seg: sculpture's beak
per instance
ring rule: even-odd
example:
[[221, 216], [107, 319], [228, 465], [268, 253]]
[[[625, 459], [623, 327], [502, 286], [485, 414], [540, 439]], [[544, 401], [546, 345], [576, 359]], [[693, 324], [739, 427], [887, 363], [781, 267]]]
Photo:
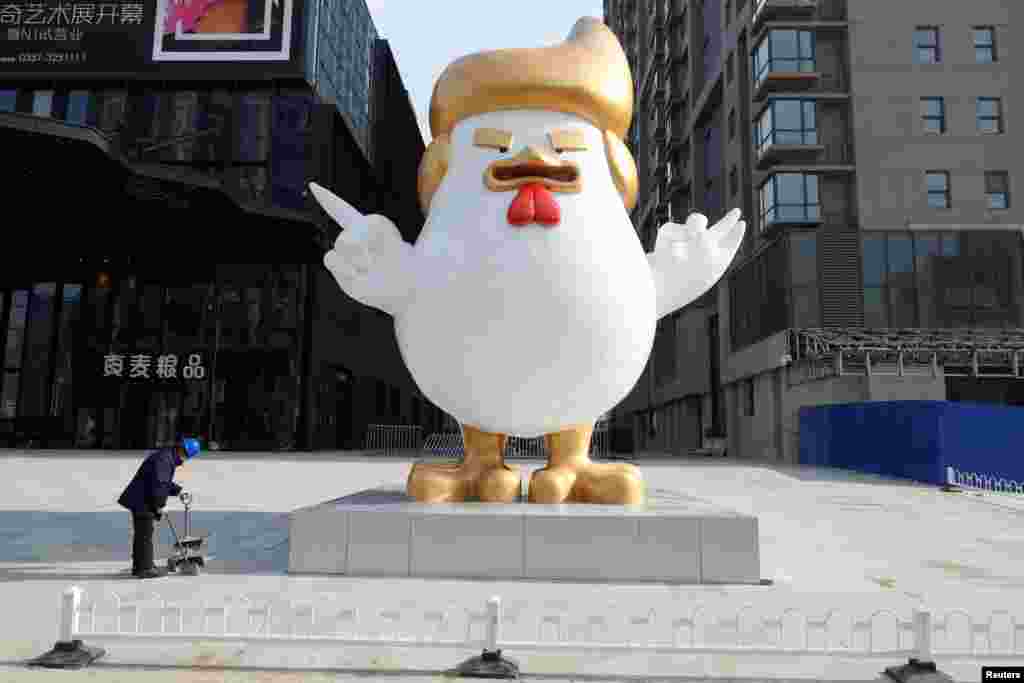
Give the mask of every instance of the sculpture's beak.
[[555, 192], [576, 193], [581, 190], [581, 180], [578, 166], [571, 161], [563, 160], [552, 154], [532, 146], [528, 146], [518, 153], [515, 157], [496, 161], [489, 165], [485, 172], [485, 184], [492, 191], [508, 191], [530, 183], [538, 183]]

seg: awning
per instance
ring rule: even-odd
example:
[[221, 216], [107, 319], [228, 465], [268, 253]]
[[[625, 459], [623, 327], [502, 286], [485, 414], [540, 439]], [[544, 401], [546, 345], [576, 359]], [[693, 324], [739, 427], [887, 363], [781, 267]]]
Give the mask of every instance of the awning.
[[790, 356], [794, 362], [804, 361], [819, 366], [828, 365], [838, 374], [919, 374], [940, 369], [947, 376], [1024, 378], [1024, 328], [994, 329], [901, 329], [827, 328], [823, 329], [795, 329], [789, 331]]
[[238, 259], [242, 263], [258, 255], [318, 261], [320, 257], [314, 246], [318, 228], [312, 213], [243, 205], [215, 178], [190, 169], [162, 165], [133, 163], [121, 156], [110, 138], [93, 128], [25, 114], [0, 113], [0, 182], [7, 201], [8, 219], [4, 220], [5, 236], [17, 235], [18, 249], [0, 248], [0, 257], [8, 266], [12, 255], [19, 261], [39, 250], [59, 251], [62, 255], [91, 254], [149, 254], [158, 258], [170, 252]]

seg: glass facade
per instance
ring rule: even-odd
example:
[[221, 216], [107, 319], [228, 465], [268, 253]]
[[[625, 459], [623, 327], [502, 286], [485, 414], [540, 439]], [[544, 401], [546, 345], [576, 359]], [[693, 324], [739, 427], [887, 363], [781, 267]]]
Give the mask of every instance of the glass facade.
[[372, 50], [378, 35], [364, 0], [312, 0], [306, 4], [306, 76], [321, 97], [333, 103], [348, 117], [364, 149], [370, 150], [371, 128], [370, 95], [372, 76]]
[[[225, 90], [201, 91], [149, 91], [131, 94], [122, 90], [73, 90], [63, 95], [50, 90], [32, 92], [30, 113], [41, 116], [58, 116], [70, 123], [93, 126], [109, 136], [129, 160], [188, 168], [190, 173], [204, 174], [223, 181], [246, 204], [305, 210], [304, 184], [308, 178], [314, 148], [312, 124], [315, 98], [311, 92], [273, 92], [258, 90], [236, 93]], [[17, 91], [0, 91], [0, 111], [17, 109]], [[57, 99], [67, 102], [63, 111], [53, 105]]]
[[869, 233], [864, 236], [862, 248], [865, 326], [881, 328], [919, 327], [924, 328], [1000, 328], [1021, 326], [1022, 246], [1020, 235], [1010, 232], [972, 231], [968, 232], [913, 232]]
[[730, 312], [731, 342], [734, 349], [745, 347], [787, 327], [790, 321], [790, 299], [787, 280], [788, 267], [787, 240], [779, 239], [763, 250], [752, 260], [740, 267], [730, 278]]
[[84, 447], [145, 448], [165, 444], [179, 433], [195, 433], [228, 449], [288, 450], [296, 444], [303, 379], [300, 363], [301, 334], [304, 324], [305, 266], [280, 264], [210, 266], [200, 282], [156, 274], [158, 267], [113, 273], [92, 271], [75, 281], [38, 283], [22, 288], [3, 291], [4, 374], [0, 390], [0, 419], [44, 426], [48, 444]]
[[753, 51], [752, 62], [752, 75], [756, 84], [760, 85], [770, 72], [798, 72], [811, 73], [816, 70], [815, 47], [815, 36], [813, 31], [780, 29], [781, 30], [770, 30]]

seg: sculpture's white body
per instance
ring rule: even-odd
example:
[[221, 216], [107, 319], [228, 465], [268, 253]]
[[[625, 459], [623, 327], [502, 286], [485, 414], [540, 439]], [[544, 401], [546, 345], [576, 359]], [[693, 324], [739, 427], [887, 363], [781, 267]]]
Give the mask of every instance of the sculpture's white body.
[[[740, 246], [745, 228], [736, 209], [708, 230], [706, 217], [693, 213], [684, 224], [668, 223], [660, 228], [654, 252], [645, 255], [614, 183], [601, 131], [578, 116], [548, 111], [507, 111], [482, 114], [463, 120], [453, 129], [448, 171], [433, 197], [425, 226], [414, 246], [403, 241], [395, 225], [382, 216], [363, 216], [339, 198], [316, 185], [310, 185], [317, 199], [344, 229], [324, 262], [350, 297], [393, 315], [400, 350], [421, 391], [434, 403], [464, 424], [484, 431], [530, 437], [591, 423], [626, 396], [641, 375], [651, 350], [657, 319], [698, 298], [722, 276]], [[555, 193], [562, 219], [555, 227], [509, 225], [507, 214], [516, 191], [493, 192], [484, 185], [484, 170], [496, 159], [512, 156], [529, 145], [552, 152], [547, 133], [570, 128], [582, 131], [589, 149], [562, 153], [580, 166], [581, 193]], [[496, 128], [514, 135], [509, 152], [473, 146], [476, 128]]]
[[[654, 286], [650, 266], [612, 179], [600, 130], [576, 116], [547, 112], [514, 111], [485, 114], [465, 120], [454, 129], [448, 173], [433, 198], [426, 224], [414, 248], [418, 282], [405, 309], [396, 313], [396, 331], [401, 352], [418, 386], [431, 401], [464, 423], [492, 432], [534, 436], [593, 421], [624, 398], [639, 378], [651, 349], [656, 322]], [[506, 215], [516, 192], [490, 192], [482, 179], [489, 163], [529, 145], [550, 149], [547, 132], [568, 128], [583, 130], [589, 150], [562, 154], [579, 164], [583, 189], [579, 194], [555, 193], [563, 220], [555, 227], [509, 225]], [[480, 126], [513, 132], [513, 147], [508, 154], [473, 146], [473, 132]]]

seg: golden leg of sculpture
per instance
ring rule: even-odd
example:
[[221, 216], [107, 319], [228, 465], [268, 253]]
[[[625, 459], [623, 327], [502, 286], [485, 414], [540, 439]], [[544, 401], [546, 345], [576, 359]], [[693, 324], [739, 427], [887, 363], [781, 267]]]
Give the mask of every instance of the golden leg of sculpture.
[[518, 500], [521, 488], [521, 475], [518, 467], [514, 468], [504, 463], [503, 456], [507, 435], [484, 432], [469, 426], [463, 426], [464, 446], [464, 457], [461, 463], [416, 463], [411, 470], [407, 482], [407, 493], [416, 500], [424, 503], [459, 502], [475, 498], [485, 502], [500, 502], [509, 503]]
[[529, 489], [529, 501], [533, 503], [551, 504], [570, 503], [617, 504], [623, 505], [642, 504], [645, 500], [645, 486], [639, 470], [633, 465], [622, 463], [595, 463], [590, 460], [589, 448], [593, 430], [593, 425], [586, 425], [544, 436], [550, 456], [547, 466], [532, 473]]

